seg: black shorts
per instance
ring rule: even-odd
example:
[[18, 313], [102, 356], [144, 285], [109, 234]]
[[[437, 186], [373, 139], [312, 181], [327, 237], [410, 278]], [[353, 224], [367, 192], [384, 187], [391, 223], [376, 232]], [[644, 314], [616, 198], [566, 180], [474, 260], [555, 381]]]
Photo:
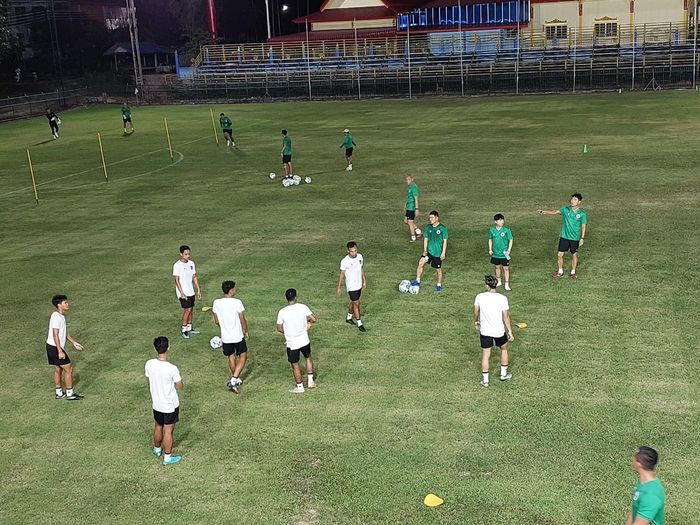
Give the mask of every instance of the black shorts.
[[282, 162], [283, 164], [287, 164], [291, 162], [292, 158], [292, 155], [290, 154], [288, 155], [283, 155], [282, 158]]
[[162, 426], [165, 425], [173, 425], [179, 421], [179, 406], [173, 412], [169, 413], [164, 413], [154, 410], [153, 411], [154, 419], [157, 424]]
[[66, 365], [71, 363], [70, 359], [64, 349], [65, 359], [59, 359], [58, 354], [58, 350], [56, 346], [51, 345], [47, 343], [46, 345], [47, 357], [49, 365], [57, 366], [61, 366]]
[[223, 133], [226, 134], [232, 135], [232, 129], [223, 129]]
[[56, 121], [52, 120], [50, 121], [49, 122], [50, 127], [52, 131], [53, 132], [58, 132], [59, 128], [58, 124]]
[[494, 347], [494, 346], [498, 347], [502, 347], [508, 342], [508, 338], [506, 334], [500, 337], [485, 336], [480, 334], [481, 349], [489, 349]]
[[180, 303], [182, 308], [185, 309], [194, 308], [195, 302], [195, 296], [189, 296], [185, 299], [179, 298]]
[[233, 355], [238, 356], [242, 354], [247, 352], [247, 345], [245, 339], [243, 339], [239, 342], [235, 343], [223, 343], [222, 351], [225, 356], [229, 356]]
[[125, 123], [129, 122], [130, 123], [132, 122], [131, 117], [123, 117], [123, 122]]
[[416, 214], [415, 210], [406, 210], [405, 213], [406, 218], [410, 220], [415, 220], [415, 216]]
[[307, 345], [298, 349], [292, 350], [287, 347], [287, 354], [289, 363], [294, 364], [298, 363], [300, 359], [300, 354], [302, 354], [305, 358], [309, 358], [311, 354], [311, 348], [309, 343]]
[[[434, 256], [428, 253], [427, 256], [428, 262], [430, 262], [431, 267], [435, 268], [436, 269], [440, 269], [443, 262], [439, 256]], [[422, 259], [426, 257], [424, 257], [421, 257]]]
[[560, 237], [559, 241], [558, 250], [560, 252], [565, 252], [570, 251], [572, 254], [577, 252], [579, 245], [579, 241], [572, 240], [563, 238]]
[[496, 266], [509, 266], [509, 259], [503, 258], [498, 258], [492, 257], [491, 260], [491, 264], [495, 265]]
[[351, 157], [353, 153], [353, 148], [346, 148], [345, 151], [345, 156], [347, 157]]
[[357, 301], [360, 299], [361, 295], [362, 289], [352, 291], [348, 291], [348, 294], [351, 301]]

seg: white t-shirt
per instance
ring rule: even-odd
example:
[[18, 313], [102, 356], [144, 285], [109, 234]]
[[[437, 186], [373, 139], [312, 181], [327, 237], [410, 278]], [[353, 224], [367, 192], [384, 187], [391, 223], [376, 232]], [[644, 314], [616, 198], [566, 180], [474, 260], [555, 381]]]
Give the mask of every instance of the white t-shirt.
[[495, 337], [502, 337], [505, 333], [505, 327], [503, 321], [502, 312], [509, 309], [508, 299], [503, 295], [495, 292], [484, 292], [477, 295], [475, 299], [474, 305], [480, 307], [480, 334], [484, 336]]
[[53, 332], [54, 327], [59, 329], [59, 338], [62, 349], [65, 348], [66, 340], [67, 328], [65, 316], [61, 314], [57, 311], [54, 311], [51, 315], [49, 324], [47, 340], [46, 343], [55, 346], [55, 342]]
[[347, 254], [341, 261], [340, 266], [340, 270], [345, 272], [345, 281], [347, 292], [356, 291], [362, 289], [363, 257], [359, 252], [354, 259]]
[[277, 318], [277, 325], [282, 324], [287, 347], [291, 350], [295, 350], [304, 347], [310, 343], [307, 330], [307, 317], [312, 315], [312, 311], [306, 305], [299, 303], [286, 306], [279, 311]]
[[145, 376], [149, 379], [149, 383], [152, 400], [152, 405], [153, 409], [162, 413], [172, 413], [180, 405], [175, 383], [182, 381], [178, 368], [170, 362], [161, 360], [154, 358], [146, 362], [145, 369]]
[[240, 319], [239, 314], [245, 311], [243, 304], [239, 299], [231, 297], [225, 297], [214, 300], [212, 310], [218, 319], [221, 332], [221, 338], [224, 343], [237, 343], [241, 341], [244, 336]]
[[[195, 263], [192, 261], [183, 262], [179, 259], [173, 266], [173, 276], [179, 277], [180, 282], [180, 286], [184, 294], [188, 297], [195, 295], [193, 284], [193, 279], [196, 274]], [[176, 285], [176, 293], [179, 298], [180, 294]]]

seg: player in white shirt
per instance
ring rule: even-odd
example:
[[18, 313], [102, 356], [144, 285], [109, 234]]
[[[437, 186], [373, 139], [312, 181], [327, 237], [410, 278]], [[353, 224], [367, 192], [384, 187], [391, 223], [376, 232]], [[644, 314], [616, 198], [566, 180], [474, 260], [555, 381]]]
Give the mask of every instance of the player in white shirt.
[[181, 245], [179, 249], [180, 257], [173, 266], [173, 275], [176, 287], [176, 293], [183, 310], [182, 315], [182, 321], [181, 334], [184, 339], [189, 339], [190, 333], [196, 334], [200, 331], [192, 329], [192, 323], [193, 311], [195, 303], [195, 285], [196, 287], [196, 298], [201, 300], [201, 289], [196, 272], [196, 268], [194, 262], [190, 260], [191, 254], [190, 246], [185, 245]]
[[508, 351], [508, 343], [514, 340], [510, 320], [508, 298], [496, 292], [498, 281], [496, 277], [490, 275], [485, 277], [486, 291], [477, 295], [474, 302], [474, 323], [480, 334], [482, 353], [482, 379], [480, 384], [485, 387], [489, 387], [489, 360], [492, 347], [497, 346], [501, 349], [500, 364], [500, 381], [507, 381], [513, 376], [508, 371], [509, 358]]
[[308, 331], [316, 320], [311, 310], [305, 305], [297, 302], [297, 291], [292, 288], [286, 290], [285, 297], [289, 304], [278, 312], [276, 324], [276, 330], [284, 335], [286, 344], [288, 360], [291, 366], [296, 386], [289, 391], [293, 393], [304, 393], [304, 388], [301, 371], [299, 366], [300, 354], [305, 357], [308, 388], [314, 388], [316, 384], [313, 378], [313, 361], [310, 356], [311, 352], [310, 341], [308, 335]]
[[[66, 295], [55, 295], [52, 299], [52, 303], [55, 309], [50, 318], [46, 346], [48, 364], [54, 366], [55, 399], [80, 400], [85, 397], [73, 391], [73, 371], [71, 361], [64, 349], [66, 340], [70, 341], [76, 350], [83, 351], [83, 346], [68, 334], [65, 314], [70, 308]], [[65, 395], [62, 388], [62, 375], [66, 388]]]
[[223, 353], [228, 358], [231, 374], [231, 378], [226, 385], [232, 392], [239, 393], [239, 388], [242, 384], [240, 376], [245, 365], [247, 357], [248, 324], [244, 313], [245, 309], [242, 302], [235, 297], [237, 291], [235, 282], [228, 280], [222, 283], [223, 298], [215, 299], [212, 308], [214, 323], [220, 327]]
[[364, 263], [363, 256], [358, 253], [358, 246], [353, 240], [346, 244], [348, 254], [341, 261], [336, 294], [340, 295], [343, 280], [345, 280], [346, 288], [350, 299], [346, 321], [349, 324], [354, 325], [353, 320], [354, 315], [358, 327], [361, 332], [365, 332], [366, 330], [361, 319], [360, 302], [361, 291], [366, 288], [366, 280], [364, 270]]
[[153, 454], [157, 457], [163, 456], [163, 464], [167, 465], [177, 463], [183, 459], [181, 455], [172, 455], [174, 425], [179, 421], [179, 398], [176, 390], [183, 390], [184, 385], [178, 368], [168, 361], [169, 342], [167, 338], [163, 336], [155, 337], [153, 344], [158, 356], [146, 362], [145, 367], [145, 375], [148, 380], [152, 401], [152, 406], [155, 423], [154, 424], [153, 439], [154, 443]]

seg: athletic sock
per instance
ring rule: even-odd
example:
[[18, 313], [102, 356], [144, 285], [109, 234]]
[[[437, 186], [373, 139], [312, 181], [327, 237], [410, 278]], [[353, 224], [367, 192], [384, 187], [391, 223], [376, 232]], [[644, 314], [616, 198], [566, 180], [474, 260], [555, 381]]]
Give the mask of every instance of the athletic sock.
[[508, 365], [501, 365], [500, 368], [500, 374], [502, 378], [508, 374]]
[[184, 333], [188, 332], [187, 331], [187, 325], [182, 325], [182, 327], [181, 331]]
[[63, 391], [61, 387], [55, 387], [55, 392], [57, 396], [61, 396], [63, 395]]
[[571, 275], [575, 275], [576, 274], [576, 270], [574, 269], [572, 269], [570, 273]]
[[347, 314], [347, 319], [348, 321], [352, 320], [353, 315], [350, 313]]
[[563, 268], [559, 268], [558, 270], [558, 274], [561, 275], [565, 272], [564, 271]]
[[74, 392], [72, 388], [67, 388], [66, 390], [66, 394], [68, 397], [73, 396]]
[[153, 452], [158, 455], [160, 455], [162, 451], [162, 449], [163, 448], [154, 446], [153, 448]]
[[189, 331], [193, 330], [192, 329], [192, 325], [188, 323], [186, 326], [186, 330]]
[[164, 461], [166, 462], [170, 461], [171, 457], [171, 454], [169, 453], [165, 454], [164, 455]]
[[416, 240], [416, 236], [415, 235], [411, 235], [411, 240], [414, 241]]
[[360, 319], [358, 319], [357, 322], [357, 326], [362, 326], [363, 324], [362, 320]]
[[421, 280], [420, 278], [416, 278], [416, 282], [420, 284]]
[[489, 372], [483, 373], [482, 371], [482, 382], [485, 383], [489, 383]]
[[308, 382], [313, 383], [314, 381], [313, 374], [307, 374], [307, 378]]
[[297, 389], [303, 389], [304, 387], [303, 388], [303, 383], [297, 383], [296, 386]]

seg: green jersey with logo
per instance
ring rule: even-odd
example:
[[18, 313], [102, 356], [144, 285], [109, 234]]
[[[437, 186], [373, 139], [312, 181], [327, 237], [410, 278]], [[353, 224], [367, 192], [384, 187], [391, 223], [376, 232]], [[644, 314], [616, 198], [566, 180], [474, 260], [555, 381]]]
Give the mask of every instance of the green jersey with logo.
[[502, 259], [506, 258], [504, 252], [508, 250], [509, 243], [513, 236], [511, 230], [507, 227], [504, 226], [499, 229], [496, 225], [489, 228], [488, 238], [492, 241], [492, 250], [493, 254], [492, 257]]
[[220, 124], [222, 128], [222, 129], [226, 130], [227, 129], [232, 129], [232, 120], [227, 116], [222, 116], [224, 117], [220, 117]]
[[416, 208], [416, 198], [420, 196], [420, 192], [418, 187], [416, 183], [414, 182], [408, 185], [407, 190], [406, 210], [410, 211], [414, 211]]
[[352, 148], [354, 146], [354, 142], [353, 138], [350, 134], [346, 134], [348, 135], [345, 135], [343, 140], [343, 144], [346, 149]]
[[292, 142], [290, 137], [288, 136], [284, 136], [282, 140], [283, 150], [283, 154], [286, 155], [291, 155], [292, 153]]
[[441, 256], [443, 249], [443, 241], [448, 239], [448, 229], [443, 224], [439, 223], [436, 226], [428, 225], [424, 232], [425, 236], [428, 241], [427, 250], [429, 254], [435, 257]]
[[129, 107], [127, 106], [121, 108], [122, 115], [124, 119], [129, 118], [130, 118], [131, 114], [131, 111]]
[[576, 241], [579, 241], [581, 237], [581, 225], [587, 224], [587, 217], [585, 211], [580, 208], [574, 211], [570, 206], [568, 207], [563, 207], [559, 210], [562, 216], [563, 222], [560, 236], [565, 239]]
[[659, 480], [655, 479], [645, 483], [638, 482], [635, 487], [632, 504], [632, 521], [634, 521], [638, 515], [644, 518], [652, 525], [665, 525], [665, 492]]

